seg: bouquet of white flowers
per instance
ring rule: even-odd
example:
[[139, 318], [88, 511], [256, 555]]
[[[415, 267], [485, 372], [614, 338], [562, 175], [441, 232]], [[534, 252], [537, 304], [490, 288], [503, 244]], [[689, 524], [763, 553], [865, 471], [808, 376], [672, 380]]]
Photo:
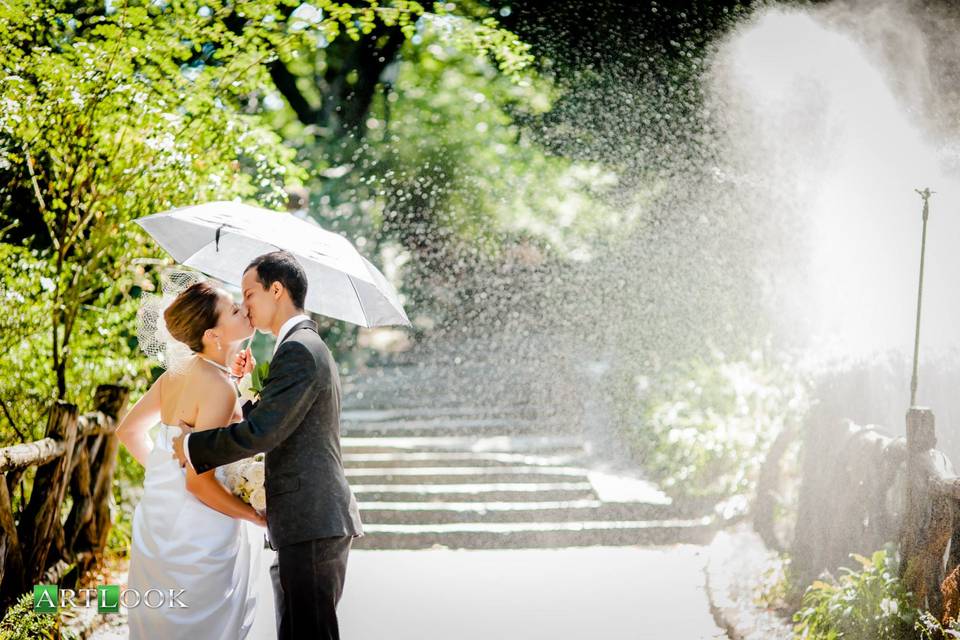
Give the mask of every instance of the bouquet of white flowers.
[[224, 475], [225, 485], [229, 491], [261, 513], [266, 509], [266, 498], [264, 484], [264, 454], [260, 453], [253, 457], [245, 459], [226, 465]]

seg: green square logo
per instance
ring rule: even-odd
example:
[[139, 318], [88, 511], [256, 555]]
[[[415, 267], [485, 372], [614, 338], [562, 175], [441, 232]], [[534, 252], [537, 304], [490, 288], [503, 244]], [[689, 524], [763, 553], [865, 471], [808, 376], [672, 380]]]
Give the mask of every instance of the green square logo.
[[41, 613], [56, 613], [58, 610], [59, 594], [57, 585], [34, 585], [34, 611]]
[[101, 585], [97, 587], [97, 601], [98, 613], [119, 613], [119, 606], [120, 590], [119, 585]]

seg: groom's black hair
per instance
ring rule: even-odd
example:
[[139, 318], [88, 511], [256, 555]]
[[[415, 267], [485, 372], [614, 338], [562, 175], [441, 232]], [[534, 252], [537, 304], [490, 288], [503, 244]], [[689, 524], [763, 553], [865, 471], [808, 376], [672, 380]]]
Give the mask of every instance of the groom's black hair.
[[281, 250], [262, 255], [254, 259], [247, 267], [244, 272], [255, 269], [259, 281], [264, 288], [268, 288], [274, 282], [279, 282], [287, 291], [296, 308], [302, 310], [304, 306], [307, 289], [307, 279], [304, 269], [292, 254], [286, 251]]

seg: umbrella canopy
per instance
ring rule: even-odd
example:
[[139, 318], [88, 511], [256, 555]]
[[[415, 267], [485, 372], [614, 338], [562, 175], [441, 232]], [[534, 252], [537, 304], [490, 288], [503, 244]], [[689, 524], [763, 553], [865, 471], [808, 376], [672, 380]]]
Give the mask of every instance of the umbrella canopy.
[[136, 220], [175, 260], [225, 282], [239, 286], [244, 268], [259, 255], [282, 249], [294, 254], [305, 269], [309, 284], [305, 304], [306, 310], [366, 327], [410, 324], [396, 291], [379, 270], [366, 260], [346, 238], [295, 216], [235, 202], [219, 201], [186, 207], [144, 217]]

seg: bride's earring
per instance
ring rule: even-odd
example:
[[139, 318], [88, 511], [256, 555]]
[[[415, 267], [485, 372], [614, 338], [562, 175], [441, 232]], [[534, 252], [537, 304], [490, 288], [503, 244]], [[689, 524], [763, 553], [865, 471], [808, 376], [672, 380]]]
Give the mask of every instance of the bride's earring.
[[222, 346], [220, 341], [219, 338], [217, 338], [217, 342], [218, 350], [222, 352]]

